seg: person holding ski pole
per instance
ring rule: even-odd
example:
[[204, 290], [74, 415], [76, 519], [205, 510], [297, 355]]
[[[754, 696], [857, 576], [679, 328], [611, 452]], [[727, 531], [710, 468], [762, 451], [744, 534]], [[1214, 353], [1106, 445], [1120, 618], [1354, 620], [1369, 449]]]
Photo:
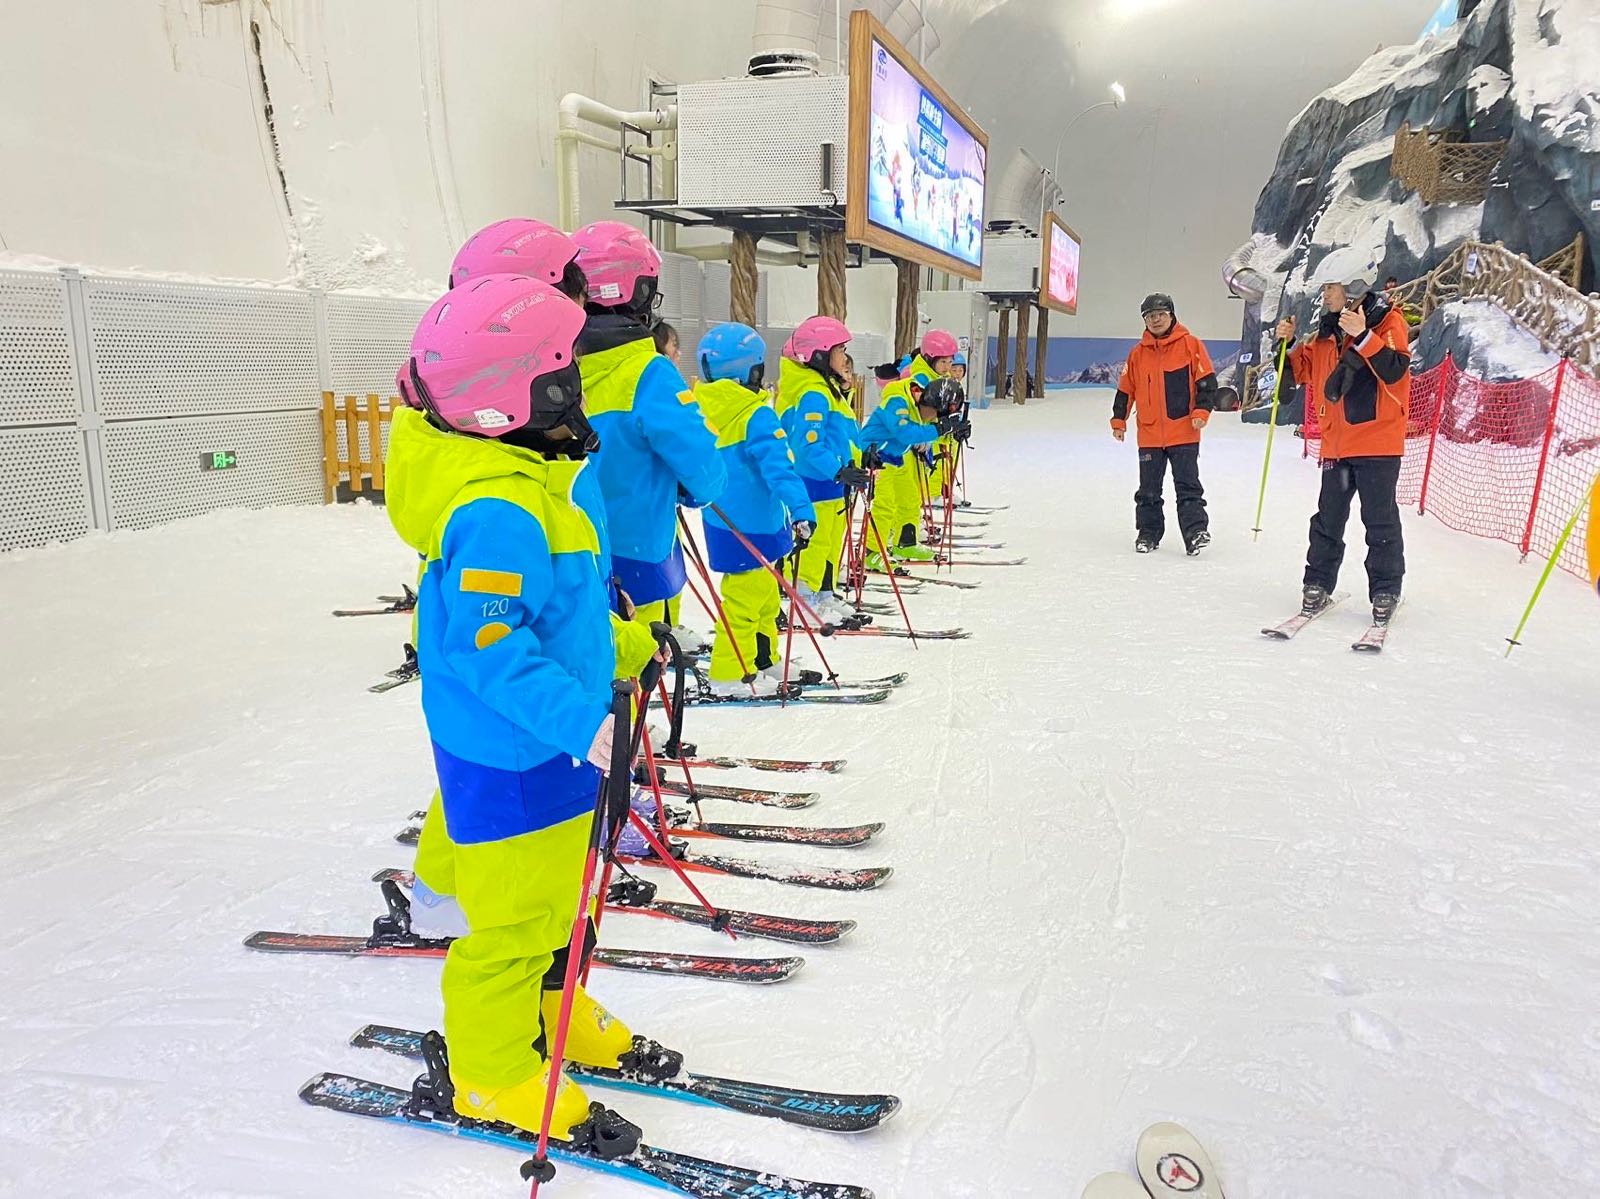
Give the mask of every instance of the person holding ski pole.
[[[885, 384], [880, 403], [863, 429], [862, 444], [877, 447], [885, 465], [876, 478], [876, 518], [892, 557], [908, 561], [931, 561], [935, 554], [920, 544], [926, 471], [932, 460], [930, 450], [914, 451], [932, 445], [941, 431], [919, 413], [918, 403], [924, 390], [936, 379], [946, 374], [959, 347], [953, 335], [943, 330], [929, 330], [899, 380]], [[890, 564], [869, 561], [870, 569], [887, 570]]]
[[1404, 453], [1410, 396], [1409, 326], [1384, 292], [1372, 290], [1367, 278], [1347, 282], [1322, 280], [1323, 312], [1311, 337], [1294, 347], [1295, 320], [1291, 317], [1278, 323], [1276, 340], [1291, 347], [1285, 357], [1283, 386], [1305, 385], [1307, 409], [1315, 405], [1321, 430], [1321, 487], [1317, 511], [1311, 519], [1302, 600], [1304, 615], [1316, 615], [1330, 605], [1345, 551], [1344, 536], [1354, 498], [1359, 495], [1368, 551], [1365, 565], [1374, 625], [1387, 625], [1400, 599], [1405, 567], [1402, 524], [1396, 493]]
[[1163, 486], [1169, 464], [1173, 475], [1179, 528], [1188, 554], [1193, 556], [1210, 543], [1208, 517], [1198, 466], [1201, 432], [1215, 407], [1217, 380], [1205, 345], [1177, 321], [1174, 302], [1168, 294], [1153, 293], [1140, 306], [1146, 331], [1126, 362], [1113, 403], [1111, 430], [1118, 441], [1124, 440], [1130, 414], [1136, 418], [1141, 480], [1135, 494], [1137, 535], [1134, 549], [1140, 554], [1156, 551], [1165, 532]]
[[[388, 454], [388, 514], [398, 534], [426, 561], [418, 598], [417, 646], [423, 686], [422, 699], [451, 847], [447, 886], [456, 897], [469, 930], [450, 946], [440, 980], [456, 1112], [537, 1132], [551, 1073], [546, 1035], [561, 1005], [565, 964], [601, 773], [612, 763], [614, 646], [596, 528], [572, 499], [573, 483], [597, 441], [585, 413], [576, 350], [584, 311], [547, 283], [512, 275], [480, 275], [445, 294], [422, 318], [396, 382], [405, 406], [395, 411]], [[632, 1042], [630, 1030], [579, 988], [566, 1053], [575, 1061], [615, 1067]], [[551, 1129], [563, 1138], [588, 1117], [588, 1101], [576, 1083], [560, 1079]]]
[[573, 236], [589, 286], [588, 319], [580, 343], [580, 363], [589, 414], [600, 442], [595, 467], [606, 510], [616, 578], [636, 607], [635, 620], [647, 626], [658, 621], [674, 626], [674, 636], [687, 651], [703, 644], [703, 638], [679, 624], [679, 598], [687, 577], [676, 529], [678, 502], [698, 506], [718, 500], [726, 483], [723, 461], [716, 452], [716, 440], [678, 368], [658, 352], [652, 335], [662, 257], [641, 231], [619, 221], [602, 221], [583, 227]]
[[817, 515], [788, 445], [788, 437], [762, 387], [767, 348], [754, 328], [729, 322], [710, 329], [695, 352], [700, 381], [695, 385], [695, 397], [718, 434], [718, 451], [723, 459], [729, 484], [720, 503], [703, 514], [705, 546], [710, 566], [721, 574], [720, 590], [726, 629], [714, 642], [709, 668], [710, 688], [718, 696], [776, 696], [784, 677], [777, 623], [782, 601], [779, 582], [745, 543], [746, 539], [768, 562], [779, 563], [798, 547], [803, 549], [817, 528]]
[[816, 531], [800, 554], [800, 593], [803, 600], [825, 623], [842, 624], [853, 612], [835, 592], [844, 531], [846, 488], [865, 486], [866, 476], [855, 463], [860, 429], [848, 396], [853, 376], [846, 347], [852, 334], [838, 319], [817, 315], [804, 320], [781, 350], [776, 406], [798, 473], [816, 514]]

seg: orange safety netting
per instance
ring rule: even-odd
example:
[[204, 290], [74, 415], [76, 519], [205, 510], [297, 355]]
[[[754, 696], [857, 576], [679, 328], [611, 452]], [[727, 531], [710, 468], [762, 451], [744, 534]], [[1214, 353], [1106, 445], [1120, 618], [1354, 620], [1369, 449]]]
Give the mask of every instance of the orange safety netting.
[[[1600, 468], [1600, 383], [1566, 361], [1531, 379], [1492, 383], [1466, 374], [1450, 359], [1413, 378], [1406, 449], [1398, 487], [1398, 499], [1458, 530], [1510, 542], [1526, 555], [1546, 556], [1552, 551], [1572, 513], [1583, 503]], [[1584, 514], [1558, 560], [1562, 568], [1586, 578]], [[1320, 434], [1313, 405], [1308, 403], [1304, 429], [1307, 456], [1320, 457]]]

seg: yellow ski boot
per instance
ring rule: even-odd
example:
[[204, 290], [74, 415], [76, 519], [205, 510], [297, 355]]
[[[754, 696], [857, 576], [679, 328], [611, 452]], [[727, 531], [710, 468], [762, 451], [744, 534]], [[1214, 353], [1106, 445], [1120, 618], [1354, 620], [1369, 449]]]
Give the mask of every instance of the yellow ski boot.
[[[633, 1048], [633, 1035], [629, 1029], [591, 996], [582, 985], [578, 985], [575, 990], [570, 1022], [564, 1052], [565, 1060], [585, 1065], [609, 1068], [619, 1067], [620, 1059]], [[544, 990], [541, 996], [541, 1013], [545, 1030], [552, 1043], [560, 1014], [562, 994], [561, 990]]]
[[[496, 1090], [482, 1087], [452, 1075], [454, 1094], [453, 1106], [458, 1114], [478, 1120], [506, 1123], [536, 1135], [541, 1125], [549, 1078], [549, 1062], [532, 1078], [522, 1083]], [[557, 1095], [550, 1127], [552, 1138], [571, 1140], [571, 1130], [588, 1119], [590, 1103], [583, 1089], [563, 1073]]]

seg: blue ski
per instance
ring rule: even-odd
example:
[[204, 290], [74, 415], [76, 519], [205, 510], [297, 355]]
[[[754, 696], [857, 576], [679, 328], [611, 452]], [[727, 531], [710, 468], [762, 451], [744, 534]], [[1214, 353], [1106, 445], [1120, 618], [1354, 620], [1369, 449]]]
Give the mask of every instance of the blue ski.
[[[607, 1159], [593, 1148], [551, 1139], [548, 1152], [553, 1161], [564, 1162], [701, 1199], [873, 1199], [871, 1191], [860, 1186], [811, 1182], [680, 1154], [641, 1143], [624, 1156]], [[298, 1094], [306, 1104], [517, 1150], [527, 1155], [537, 1148], [537, 1136], [512, 1126], [463, 1118], [443, 1118], [427, 1111], [413, 1112], [410, 1091], [338, 1073], [320, 1073], [303, 1085]]]
[[[568, 1063], [565, 1069], [583, 1083], [644, 1093], [686, 1102], [717, 1107], [825, 1131], [851, 1133], [874, 1129], [899, 1111], [900, 1101], [896, 1096], [879, 1094], [835, 1094], [720, 1078], [684, 1071], [663, 1081], [617, 1069], [605, 1069]], [[354, 1047], [378, 1049], [417, 1061], [423, 1060], [421, 1031], [374, 1024], [365, 1026], [351, 1038]]]

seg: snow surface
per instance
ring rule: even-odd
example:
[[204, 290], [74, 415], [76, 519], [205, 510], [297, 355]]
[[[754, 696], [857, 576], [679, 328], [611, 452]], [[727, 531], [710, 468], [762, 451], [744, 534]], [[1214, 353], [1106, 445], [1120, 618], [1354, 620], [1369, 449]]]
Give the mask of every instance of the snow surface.
[[1500, 306], [1485, 300], [1456, 301], [1441, 308], [1444, 318], [1454, 320], [1461, 335], [1471, 347], [1470, 359], [1462, 368], [1478, 378], [1510, 379], [1528, 379], [1542, 374], [1557, 365], [1561, 356], [1542, 347], [1537, 337], [1517, 323]]
[[[1558, 574], [1512, 660], [1501, 650], [1537, 574], [1511, 551], [1409, 516], [1410, 586], [1388, 651], [1365, 659], [1345, 648], [1364, 627], [1358, 541], [1343, 582], [1355, 598], [1285, 646], [1255, 631], [1292, 613], [1317, 474], [1280, 435], [1262, 540], [1251, 543], [1261, 431], [1219, 416], [1203, 453], [1216, 544], [1200, 559], [1131, 553], [1135, 452], [1106, 435], [1109, 392], [1077, 391], [979, 413], [970, 473], [976, 499], [1013, 504], [985, 529], [1029, 565], [964, 572], [984, 589], [915, 597], [916, 620], [975, 629], [965, 644], [835, 643], [829, 653], [850, 674], [904, 665], [913, 681], [879, 709], [692, 713], [691, 732], [707, 750], [850, 758], [799, 823], [889, 822], [880, 841], [853, 852], [738, 845], [740, 856], [895, 865], [881, 892], [843, 896], [741, 880], [711, 880], [719, 903], [862, 921], [848, 942], [811, 950], [797, 979], [768, 989], [597, 973], [595, 990], [636, 1028], [682, 1047], [699, 1070], [828, 1087], [894, 1089], [906, 1108], [881, 1132], [844, 1139], [644, 1097], [610, 1095], [660, 1145], [874, 1188], [881, 1199], [1072, 1197], [1099, 1171], [1131, 1168], [1134, 1136], [1155, 1119], [1180, 1119], [1207, 1141], [1233, 1199], [1475, 1199], [1566, 1194], [1600, 1142], [1596, 849], [1600, 612], [1586, 587]], [[252, 955], [239, 941], [257, 928], [363, 932], [377, 910], [371, 871], [410, 858], [390, 838], [432, 786], [415, 687], [376, 697], [363, 689], [397, 660], [405, 619], [334, 620], [327, 611], [397, 589], [414, 567], [377, 508], [231, 512], [0, 558], [0, 807], [7, 836], [0, 949], [0, 1193], [57, 1196], [525, 1195], [517, 1155], [307, 1109], [294, 1089], [318, 1069], [346, 1069], [403, 1085], [411, 1066], [343, 1043], [365, 1021], [426, 1025], [438, 1019], [437, 963]], [[614, 915], [607, 944], [718, 951], [709, 932]], [[566, 1169], [546, 1194], [578, 1199], [640, 1195], [635, 1187]], [[782, 820], [777, 813], [709, 804], [721, 818]]]
[[[1455, 48], [1466, 22], [1456, 22], [1438, 33], [1425, 36], [1415, 43], [1381, 48], [1364, 61], [1350, 76], [1313, 98], [1289, 123], [1287, 129], [1291, 131], [1319, 100], [1327, 100], [1340, 105], [1348, 105], [1372, 95], [1403, 78], [1415, 85], [1424, 85], [1439, 78], [1445, 55]], [[1479, 20], [1482, 11], [1476, 11], [1469, 20]]]

